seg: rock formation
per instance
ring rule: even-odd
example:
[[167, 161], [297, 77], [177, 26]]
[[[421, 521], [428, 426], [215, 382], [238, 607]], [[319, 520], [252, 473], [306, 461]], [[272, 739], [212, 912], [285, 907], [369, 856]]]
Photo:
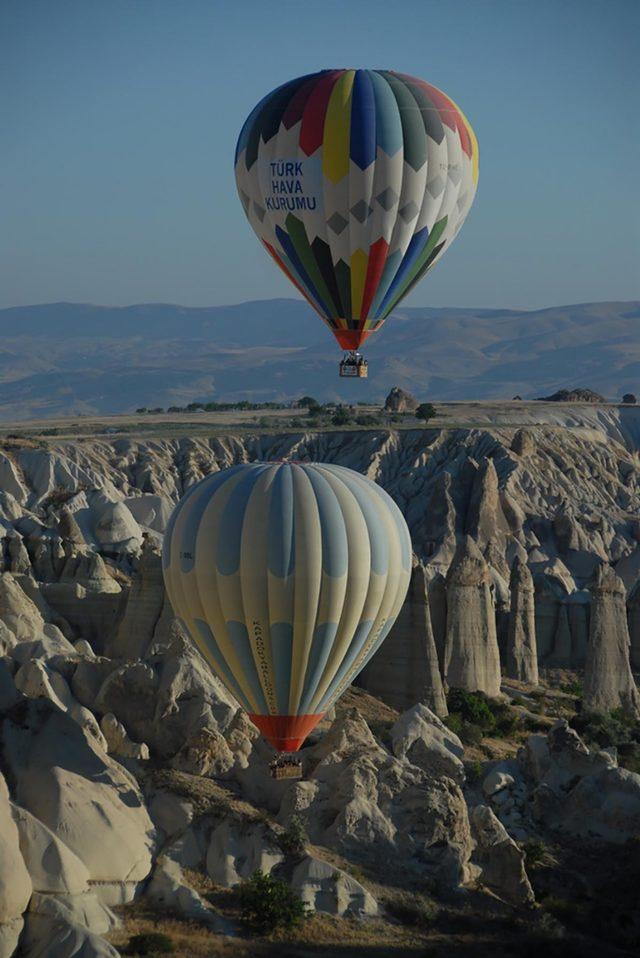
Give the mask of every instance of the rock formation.
[[336, 719], [331, 728], [312, 750], [310, 757], [313, 770], [306, 780], [298, 783], [284, 795], [277, 818], [284, 824], [294, 812], [303, 819], [311, 840], [328, 846], [345, 855], [354, 854], [364, 861], [385, 860], [386, 867], [416, 874], [427, 873], [437, 878], [443, 888], [455, 888], [465, 879], [471, 848], [471, 839], [467, 811], [459, 785], [445, 776], [436, 783], [428, 773], [387, 753], [375, 739], [363, 718], [355, 709]]
[[[546, 408], [551, 428], [539, 425], [514, 435], [512, 428], [394, 431], [86, 442], [0, 451], [2, 545], [0, 587], [0, 758], [7, 788], [0, 781], [0, 955], [11, 954], [17, 944], [27, 958], [116, 954], [103, 938], [118, 920], [109, 905], [146, 895], [147, 905], [226, 934], [224, 921], [190, 884], [191, 869], [231, 886], [257, 866], [286, 880], [311, 907], [339, 915], [374, 915], [379, 909], [369, 877], [450, 891], [472, 882], [512, 904], [530, 902], [530, 888], [516, 843], [535, 837], [625, 844], [640, 828], [640, 777], [617, 765], [615, 750], [590, 749], [565, 722], [528, 739], [519, 756], [471, 764], [460, 740], [433, 713], [444, 712], [441, 673], [450, 684], [498, 695], [500, 679], [495, 627], [512, 601], [506, 633], [507, 671], [530, 682], [535, 668], [533, 626], [544, 667], [579, 667], [586, 657], [589, 611], [587, 586], [595, 565], [614, 564], [628, 586], [632, 665], [640, 665], [639, 535], [640, 472], [634, 452], [640, 437], [633, 420], [599, 407], [575, 429], [557, 429], [558, 409]], [[240, 461], [289, 457], [330, 461], [361, 470], [390, 491], [407, 517], [417, 558], [407, 601], [393, 631], [361, 679], [393, 699], [400, 716], [356, 689], [349, 694], [363, 712], [337, 710], [301, 751], [305, 777], [299, 782], [275, 782], [264, 773], [272, 752], [181, 633], [165, 598], [157, 547], [173, 503], [202, 476]], [[635, 709], [637, 702], [625, 657], [624, 592], [614, 573], [604, 568], [594, 582], [584, 707]], [[282, 833], [299, 814], [314, 845], [293, 861], [283, 850]], [[507, 688], [525, 709], [536, 699], [513, 683]], [[533, 710], [525, 717], [548, 727], [550, 718]], [[348, 873], [358, 863], [367, 877]]]
[[544, 397], [540, 397], [538, 401], [551, 402], [574, 402], [603, 403], [606, 401], [604, 397], [597, 393], [587, 388], [576, 388], [574, 389], [560, 389], [550, 396]]
[[[491, 543], [498, 546], [503, 545], [508, 528], [508, 524], [501, 507], [498, 477], [493, 459], [484, 457], [474, 476], [469, 497], [465, 522], [465, 531], [476, 543], [482, 552]], [[504, 555], [504, 548], [498, 550]]]
[[536, 571], [534, 575], [535, 597], [535, 620], [537, 653], [539, 662], [545, 662], [553, 653], [556, 643], [558, 626], [561, 606], [567, 595], [566, 587], [557, 578], [542, 571]]
[[21, 536], [16, 531], [12, 531], [6, 536], [7, 550], [7, 554], [4, 565], [5, 569], [16, 574], [31, 574], [31, 565], [30, 558]]
[[531, 904], [534, 900], [534, 894], [524, 866], [524, 854], [488, 806], [479, 804], [470, 811], [471, 830], [476, 844], [473, 860], [481, 867], [481, 882], [500, 897], [514, 904]]
[[[8, 532], [18, 531], [30, 554], [33, 571], [39, 581], [58, 583], [61, 541], [66, 539], [68, 556], [88, 548], [109, 557], [126, 572], [132, 571], [144, 534], [160, 537], [173, 504], [193, 482], [234, 462], [287, 457], [330, 461], [360, 470], [384, 486], [405, 511], [417, 556], [429, 565], [429, 576], [447, 573], [457, 538], [466, 532], [475, 537], [489, 564], [504, 578], [504, 561], [510, 565], [519, 549], [531, 553], [529, 565], [536, 578], [556, 561], [558, 548], [562, 548], [571, 590], [583, 588], [598, 562], [624, 563], [637, 546], [633, 516], [640, 508], [640, 484], [634, 455], [640, 436], [626, 409], [594, 409], [572, 409], [568, 428], [556, 428], [562, 411], [540, 407], [541, 424], [521, 426], [520, 430], [492, 428], [389, 432], [287, 434], [279, 436], [244, 435], [205, 439], [88, 441], [61, 443], [50, 449], [15, 448], [0, 461], [5, 491], [0, 491], [0, 517]], [[73, 604], [68, 579], [58, 598], [62, 616]], [[541, 659], [552, 650], [537, 636]], [[640, 568], [625, 578], [629, 590]], [[68, 515], [74, 524], [55, 526]], [[97, 634], [90, 637], [104, 650]], [[544, 426], [545, 415], [555, 428]]]
[[85, 540], [81, 530], [72, 512], [68, 507], [64, 506], [60, 512], [58, 527], [58, 532], [60, 537], [63, 541], [67, 541], [79, 546], [85, 546]]
[[19, 833], [12, 816], [9, 795], [4, 777], [0, 774], [0, 956], [11, 956], [16, 948], [23, 925], [23, 916], [32, 894], [32, 882], [20, 850]]
[[359, 684], [395, 708], [404, 709], [416, 703], [425, 703], [437, 716], [445, 716], [447, 712], [446, 700], [440, 673], [429, 608], [428, 587], [423, 566], [418, 562], [413, 568], [409, 589], [401, 613], [381, 649], [363, 673]]
[[506, 673], [509, 677], [536, 685], [538, 681], [538, 666], [535, 624], [534, 586], [531, 574], [526, 564], [520, 557], [516, 557], [511, 572], [510, 583], [511, 601], [507, 641]]
[[144, 657], [153, 643], [156, 629], [161, 617], [165, 603], [165, 592], [160, 554], [148, 538], [143, 549], [138, 570], [135, 574], [122, 617], [113, 640], [109, 642], [106, 651], [110, 657], [134, 660]]
[[609, 752], [590, 750], [565, 720], [558, 720], [547, 735], [532, 735], [519, 754], [519, 759], [528, 781], [533, 815], [538, 829], [543, 825], [585, 839], [600, 839], [618, 845], [624, 844], [630, 836], [640, 832], [640, 776], [617, 766], [615, 757]]
[[563, 603], [558, 606], [558, 615], [553, 642], [552, 651], [545, 657], [544, 662], [545, 666], [566, 669], [570, 668], [572, 663], [572, 636], [570, 627], [568, 607], [566, 603]]
[[0, 739], [5, 766], [14, 784], [13, 794], [16, 802], [46, 826], [84, 863], [93, 882], [100, 882], [102, 899], [106, 904], [130, 900], [139, 884], [150, 872], [153, 828], [139, 791], [132, 777], [119, 765], [90, 745], [83, 731], [72, 719], [45, 700], [25, 700], [12, 708], [0, 719]]
[[[547, 828], [587, 838], [591, 833], [621, 845], [639, 824], [640, 778], [617, 767], [611, 753], [591, 753], [562, 722], [547, 736], [531, 736], [519, 762], [512, 758], [495, 764], [482, 781], [482, 806], [466, 784], [463, 743], [423, 704], [413, 706], [391, 725], [368, 723], [357, 710], [340, 712], [326, 732], [313, 737], [301, 754], [306, 774], [300, 782], [274, 782], [264, 771], [272, 753], [191, 648], [176, 640], [164, 651], [133, 662], [96, 655], [84, 639], [72, 643], [46, 621], [9, 572], [2, 592], [7, 619], [19, 634], [4, 626], [7, 656], [0, 661], [0, 753], [11, 791], [10, 821], [0, 813], [0, 947], [10, 954], [19, 940], [22, 954], [40, 957], [74, 954], [115, 956], [104, 938], [118, 920], [109, 906], [140, 896], [158, 913], [167, 912], [221, 934], [230, 933], [225, 919], [189, 884], [194, 870], [229, 888], [258, 868], [285, 880], [311, 908], [339, 916], [374, 916], [379, 909], [370, 875], [380, 884], [411, 881], [419, 889], [434, 883], [444, 894], [472, 882], [512, 905], [528, 904], [532, 894], [517, 843]], [[292, 859], [281, 840], [295, 813], [302, 819], [314, 845]], [[16, 862], [15, 879], [9, 893], [1, 880], [3, 860]], [[348, 873], [357, 862], [368, 878]], [[142, 745], [148, 732], [151, 763]], [[375, 700], [354, 692], [367, 707]], [[336, 864], [336, 854], [351, 864]]]
[[407, 760], [426, 771], [436, 775], [445, 775], [462, 785], [465, 775], [462, 760], [464, 749], [459, 738], [441, 722], [439, 718], [423, 704], [418, 704], [402, 714], [391, 730], [391, 746], [394, 755]]
[[94, 535], [106, 553], [137, 551], [141, 547], [142, 538], [140, 529], [129, 509], [123, 501], [111, 502], [107, 501], [100, 510], [94, 529]]
[[395, 385], [386, 397], [384, 408], [386, 412], [395, 412], [400, 413], [416, 411], [419, 402], [408, 392]]
[[631, 591], [629, 595], [629, 603], [628, 622], [630, 637], [630, 664], [632, 669], [636, 672], [640, 672], [640, 579]]
[[126, 758], [131, 758], [143, 761], [149, 759], [149, 750], [147, 744], [133, 742], [129, 737], [122, 723], [111, 713], [107, 713], [101, 718], [100, 728], [104, 736], [109, 754]]
[[473, 540], [467, 536], [458, 548], [447, 577], [447, 622], [444, 664], [445, 681], [450, 688], [455, 687], [473, 691], [482, 691], [492, 698], [500, 695], [500, 661], [496, 633], [495, 617], [487, 564]]
[[640, 695], [634, 681], [629, 662], [630, 641], [625, 606], [625, 590], [622, 581], [609, 566], [601, 565], [591, 586], [592, 600], [589, 641], [585, 668], [583, 708], [587, 711], [606, 713], [618, 708], [631, 715], [640, 717]]
[[514, 434], [510, 447], [513, 452], [522, 457], [533, 455], [536, 447], [535, 438], [531, 430], [522, 428]]
[[434, 565], [439, 564], [446, 570], [455, 551], [456, 541], [456, 510], [452, 497], [452, 479], [448, 473], [443, 472], [434, 483], [431, 492], [426, 509], [420, 536], [428, 561]]

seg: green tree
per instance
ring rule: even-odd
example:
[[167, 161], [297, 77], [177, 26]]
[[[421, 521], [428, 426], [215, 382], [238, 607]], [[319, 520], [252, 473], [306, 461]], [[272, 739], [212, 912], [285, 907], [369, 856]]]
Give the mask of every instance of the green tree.
[[266, 875], [260, 870], [256, 870], [250, 878], [242, 882], [238, 888], [238, 898], [242, 917], [253, 925], [262, 933], [269, 933], [279, 928], [290, 929], [309, 916], [309, 912], [305, 903], [300, 900], [285, 881]]
[[344, 405], [338, 405], [332, 417], [331, 421], [334, 426], [342, 426], [350, 424], [352, 420], [349, 410]]
[[486, 697], [480, 692], [470, 692], [460, 688], [452, 687], [447, 694], [447, 705], [450, 714], [458, 714], [462, 720], [478, 726], [484, 731], [488, 731], [494, 728], [496, 721]]
[[293, 814], [290, 819], [286, 829], [280, 836], [279, 843], [282, 850], [286, 855], [292, 858], [301, 858], [304, 854], [308, 841], [308, 837], [302, 820], [299, 815]]
[[314, 398], [310, 396], [306, 395], [297, 400], [296, 406], [300, 408], [305, 408], [309, 410], [309, 411], [314, 410], [320, 407], [319, 402]]
[[435, 417], [436, 413], [434, 406], [430, 403], [422, 403], [417, 408], [415, 412], [416, 418], [423, 420], [426, 422]]

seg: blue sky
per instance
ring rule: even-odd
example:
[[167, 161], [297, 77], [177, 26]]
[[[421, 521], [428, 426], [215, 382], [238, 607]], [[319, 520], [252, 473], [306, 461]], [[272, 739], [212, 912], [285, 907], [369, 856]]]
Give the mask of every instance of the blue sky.
[[0, 0], [0, 306], [64, 300], [116, 304], [154, 301], [210, 305], [297, 294], [262, 251], [243, 216], [233, 179], [233, 150], [242, 121], [260, 97], [287, 78], [330, 66], [388, 68], [420, 76], [445, 90], [461, 105], [480, 139], [480, 181], [477, 199], [457, 242], [406, 304], [526, 307], [640, 297], [640, 210], [638, 180], [640, 165], [640, 3], [635, 0], [330, 0], [319, 2], [182, 0]]

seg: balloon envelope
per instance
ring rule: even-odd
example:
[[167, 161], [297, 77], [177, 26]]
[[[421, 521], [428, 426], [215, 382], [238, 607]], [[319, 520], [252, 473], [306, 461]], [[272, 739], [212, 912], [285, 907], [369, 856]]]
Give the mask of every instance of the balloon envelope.
[[236, 149], [235, 174], [240, 198], [249, 222], [271, 256], [329, 326], [343, 349], [355, 349], [370, 335], [442, 255], [459, 230], [472, 204], [478, 180], [478, 143], [470, 125], [457, 105], [439, 89], [421, 80], [395, 72], [339, 69], [299, 77], [274, 90], [255, 107], [242, 128]]
[[211, 668], [277, 750], [295, 751], [378, 648], [398, 615], [407, 591], [411, 569], [411, 542], [405, 520], [392, 499], [375, 483], [352, 470], [328, 464], [258, 463], [239, 465], [210, 476], [191, 488], [175, 509], [168, 524], [163, 551], [164, 578], [171, 604]]

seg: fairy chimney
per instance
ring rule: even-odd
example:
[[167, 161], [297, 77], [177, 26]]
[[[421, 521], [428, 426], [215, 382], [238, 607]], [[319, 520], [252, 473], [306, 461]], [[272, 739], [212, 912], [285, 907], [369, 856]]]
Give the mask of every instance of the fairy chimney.
[[590, 588], [592, 597], [589, 639], [585, 666], [583, 707], [586, 712], [605, 713], [620, 708], [629, 715], [640, 716], [640, 697], [631, 672], [629, 656], [630, 642], [625, 603], [625, 589], [623, 583], [610, 566], [603, 564], [598, 569]]
[[535, 606], [534, 601], [535, 593], [532, 575], [526, 563], [518, 556], [515, 560], [511, 571], [510, 582], [511, 603], [507, 641], [506, 672], [509, 677], [532, 684], [538, 684], [538, 669], [535, 627]]
[[490, 575], [488, 566], [474, 541], [467, 535], [458, 547], [447, 576], [447, 619], [444, 661], [445, 680], [447, 685], [473, 691], [481, 691], [491, 697], [497, 697], [500, 692], [500, 660], [496, 633], [495, 612], [490, 586]]

